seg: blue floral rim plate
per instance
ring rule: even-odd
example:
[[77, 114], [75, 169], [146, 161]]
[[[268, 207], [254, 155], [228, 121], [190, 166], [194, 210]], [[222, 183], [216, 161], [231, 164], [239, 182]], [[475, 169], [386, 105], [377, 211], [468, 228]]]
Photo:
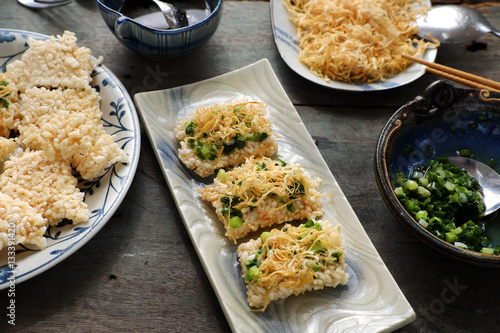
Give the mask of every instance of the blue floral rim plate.
[[[113, 73], [105, 65], [99, 65], [94, 68], [91, 85], [100, 93], [101, 99], [102, 120], [107, 133], [115, 136], [115, 140], [129, 157], [129, 164], [117, 164], [111, 167], [100, 178], [84, 183], [81, 188], [85, 193], [85, 201], [88, 205], [91, 215], [90, 221], [74, 226], [70, 224], [51, 227], [46, 232], [48, 247], [43, 250], [33, 250], [23, 246], [17, 246], [14, 264], [9, 266], [7, 248], [0, 251], [0, 290], [9, 287], [14, 277], [16, 284], [29, 279], [49, 269], [68, 257], [90, 240], [107, 223], [121, 203], [130, 187], [137, 168], [140, 151], [140, 126], [134, 104], [125, 88]], [[48, 40], [49, 36], [36, 33], [16, 30], [0, 29], [0, 71], [5, 72], [7, 64], [20, 58], [28, 47], [28, 37], [40, 40]]]
[[[134, 99], [157, 158], [191, 240], [231, 327], [236, 332], [380, 332], [391, 331], [405, 325], [415, 319], [415, 314], [377, 252], [331, 172], [293, 105], [286, 94], [267, 59], [263, 59], [251, 65], [217, 77], [185, 86], [164, 90], [135, 94]], [[300, 164], [313, 179], [321, 178], [320, 192], [332, 194], [323, 197], [324, 219], [334, 224], [340, 224], [346, 250], [347, 273], [351, 276], [347, 285], [310, 292], [271, 303], [264, 313], [252, 311], [247, 302], [246, 289], [237, 257], [237, 246], [224, 236], [225, 231], [210, 204], [202, 201], [197, 189], [201, 189], [212, 182], [210, 177], [201, 180], [183, 166], [178, 157], [179, 142], [174, 138], [174, 128], [180, 117], [190, 114], [199, 106], [230, 102], [245, 96], [262, 102], [266, 105], [273, 124], [273, 132], [277, 134], [278, 157], [287, 162]], [[257, 237], [261, 233], [255, 232], [242, 241]]]
[[[404, 71], [391, 77], [384, 82], [362, 83], [354, 84], [332, 80], [328, 82], [313, 74], [299, 59], [299, 52], [298, 41], [294, 25], [289, 18], [283, 0], [270, 0], [272, 27], [275, 43], [280, 54], [285, 63], [294, 71], [299, 75], [310, 81], [325, 87], [341, 90], [352, 91], [376, 91], [396, 88], [412, 82], [424, 75], [425, 71], [425, 66], [416, 63], [412, 64]], [[426, 51], [423, 58], [430, 62], [434, 62], [437, 54], [437, 49], [433, 48]], [[428, 4], [430, 7], [430, 0]]]

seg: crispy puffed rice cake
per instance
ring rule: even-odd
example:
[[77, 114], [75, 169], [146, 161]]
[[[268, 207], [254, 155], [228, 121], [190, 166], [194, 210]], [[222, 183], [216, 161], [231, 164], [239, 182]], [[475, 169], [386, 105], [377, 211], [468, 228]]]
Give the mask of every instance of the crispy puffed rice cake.
[[23, 117], [23, 121], [19, 127], [19, 140], [24, 148], [43, 150], [53, 159], [61, 159], [73, 164], [84, 180], [93, 179], [103, 174], [107, 168], [118, 162], [127, 163], [128, 158], [111, 136], [105, 132], [101, 119], [102, 113], [99, 106], [99, 94], [93, 89], [80, 90], [68, 89], [57, 89], [49, 90], [45, 88], [29, 88], [21, 96], [23, 102], [20, 112]]
[[27, 150], [11, 157], [4, 165], [4, 171], [0, 176], [0, 188], [2, 192], [12, 197], [26, 202], [44, 217], [50, 225], [56, 225], [64, 219], [69, 219], [75, 224], [86, 222], [90, 214], [87, 205], [84, 201], [84, 193], [77, 188], [78, 182], [73, 175], [69, 164], [61, 160], [54, 160], [50, 158], [42, 151], [31, 151]]
[[93, 62], [91, 59], [91, 49], [77, 46], [77, 39], [73, 32], [65, 31], [63, 35], [52, 36], [46, 40], [36, 40], [32, 38], [28, 40], [29, 47], [22, 55], [21, 60], [17, 60], [11, 63], [7, 67], [7, 72], [11, 73], [13, 77], [12, 83], [12, 89], [22, 92], [31, 87], [87, 89], [91, 80], [91, 75], [93, 68]]
[[[14, 153], [17, 147], [18, 148], [19, 147], [17, 143], [12, 139], [8, 139], [3, 137], [0, 137], [0, 161], [9, 155]], [[0, 170], [1, 172], [1, 167]]]
[[47, 243], [43, 236], [48, 225], [56, 225], [67, 219], [76, 224], [88, 221], [90, 214], [82, 192], [77, 187], [76, 171], [85, 180], [95, 179], [104, 175], [107, 169], [117, 162], [129, 163], [127, 155], [105, 130], [100, 109], [100, 96], [90, 84], [94, 66], [90, 49], [77, 46], [75, 34], [66, 30], [63, 35], [53, 36], [46, 40], [28, 39], [28, 47], [19, 60], [9, 63], [5, 74], [0, 76], [0, 192], [4, 202], [0, 207], [0, 247], [12, 241], [8, 233], [13, 222], [16, 226], [15, 244], [34, 244], [43, 249]]
[[[27, 203], [21, 200], [0, 192], [0, 250], [4, 247], [8, 246], [10, 242], [14, 242], [15, 245], [20, 244], [32, 244], [37, 246], [41, 249], [45, 248], [47, 244], [46, 238], [44, 236], [47, 226], [47, 221], [43, 216]], [[12, 227], [14, 227], [15, 233], [12, 233]]]

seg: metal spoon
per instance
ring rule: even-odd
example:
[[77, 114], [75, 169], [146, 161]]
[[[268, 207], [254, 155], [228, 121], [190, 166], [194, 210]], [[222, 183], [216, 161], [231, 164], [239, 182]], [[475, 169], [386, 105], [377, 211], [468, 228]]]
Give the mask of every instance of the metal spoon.
[[72, 0], [18, 0], [18, 2], [22, 5], [26, 7], [38, 9], [49, 8], [65, 5], [66, 5], [72, 2]]
[[184, 27], [189, 25], [188, 19], [185, 12], [177, 8], [171, 4], [160, 0], [151, 0], [147, 1], [141, 0], [125, 0], [120, 9], [120, 12], [133, 19], [137, 17], [143, 16], [159, 9], [166, 21], [169, 29], [175, 29]]
[[167, 22], [172, 29], [188, 26], [188, 20], [185, 12], [178, 9], [171, 4], [158, 0], [151, 0], [159, 7]]
[[464, 43], [476, 40], [485, 34], [490, 33], [500, 37], [500, 31], [496, 30], [481, 13], [471, 8], [458, 5], [445, 5], [433, 7], [428, 11], [426, 16], [417, 19], [417, 24], [419, 28], [418, 36], [428, 40], [428, 35], [430, 35], [438, 40], [442, 43]]
[[488, 215], [496, 211], [500, 206], [500, 175], [490, 167], [476, 160], [463, 157], [448, 157], [449, 162], [457, 166], [466, 170], [471, 176], [477, 180], [482, 189], [483, 199], [485, 207], [484, 216]]

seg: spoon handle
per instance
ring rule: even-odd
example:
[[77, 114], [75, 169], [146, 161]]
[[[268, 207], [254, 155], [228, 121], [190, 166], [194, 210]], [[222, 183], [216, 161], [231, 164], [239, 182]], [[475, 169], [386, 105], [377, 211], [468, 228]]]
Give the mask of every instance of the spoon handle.
[[495, 35], [495, 36], [500, 37], [500, 31], [496, 29], [494, 29], [492, 28], [490, 32]]

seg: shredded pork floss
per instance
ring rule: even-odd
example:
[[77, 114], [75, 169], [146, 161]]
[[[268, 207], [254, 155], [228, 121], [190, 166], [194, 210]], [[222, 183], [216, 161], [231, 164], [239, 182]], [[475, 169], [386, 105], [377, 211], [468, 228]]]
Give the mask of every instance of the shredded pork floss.
[[416, 37], [418, 28], [414, 23], [417, 16], [426, 12], [427, 8], [421, 1], [402, 0], [284, 0], [290, 18], [296, 28], [300, 46], [299, 58], [313, 73], [327, 81], [334, 80], [348, 82], [360, 81], [365, 82], [384, 81], [389, 77], [406, 69], [410, 62], [400, 55], [404, 53], [415, 56], [422, 55], [428, 47], [438, 46], [436, 43], [426, 42]]

